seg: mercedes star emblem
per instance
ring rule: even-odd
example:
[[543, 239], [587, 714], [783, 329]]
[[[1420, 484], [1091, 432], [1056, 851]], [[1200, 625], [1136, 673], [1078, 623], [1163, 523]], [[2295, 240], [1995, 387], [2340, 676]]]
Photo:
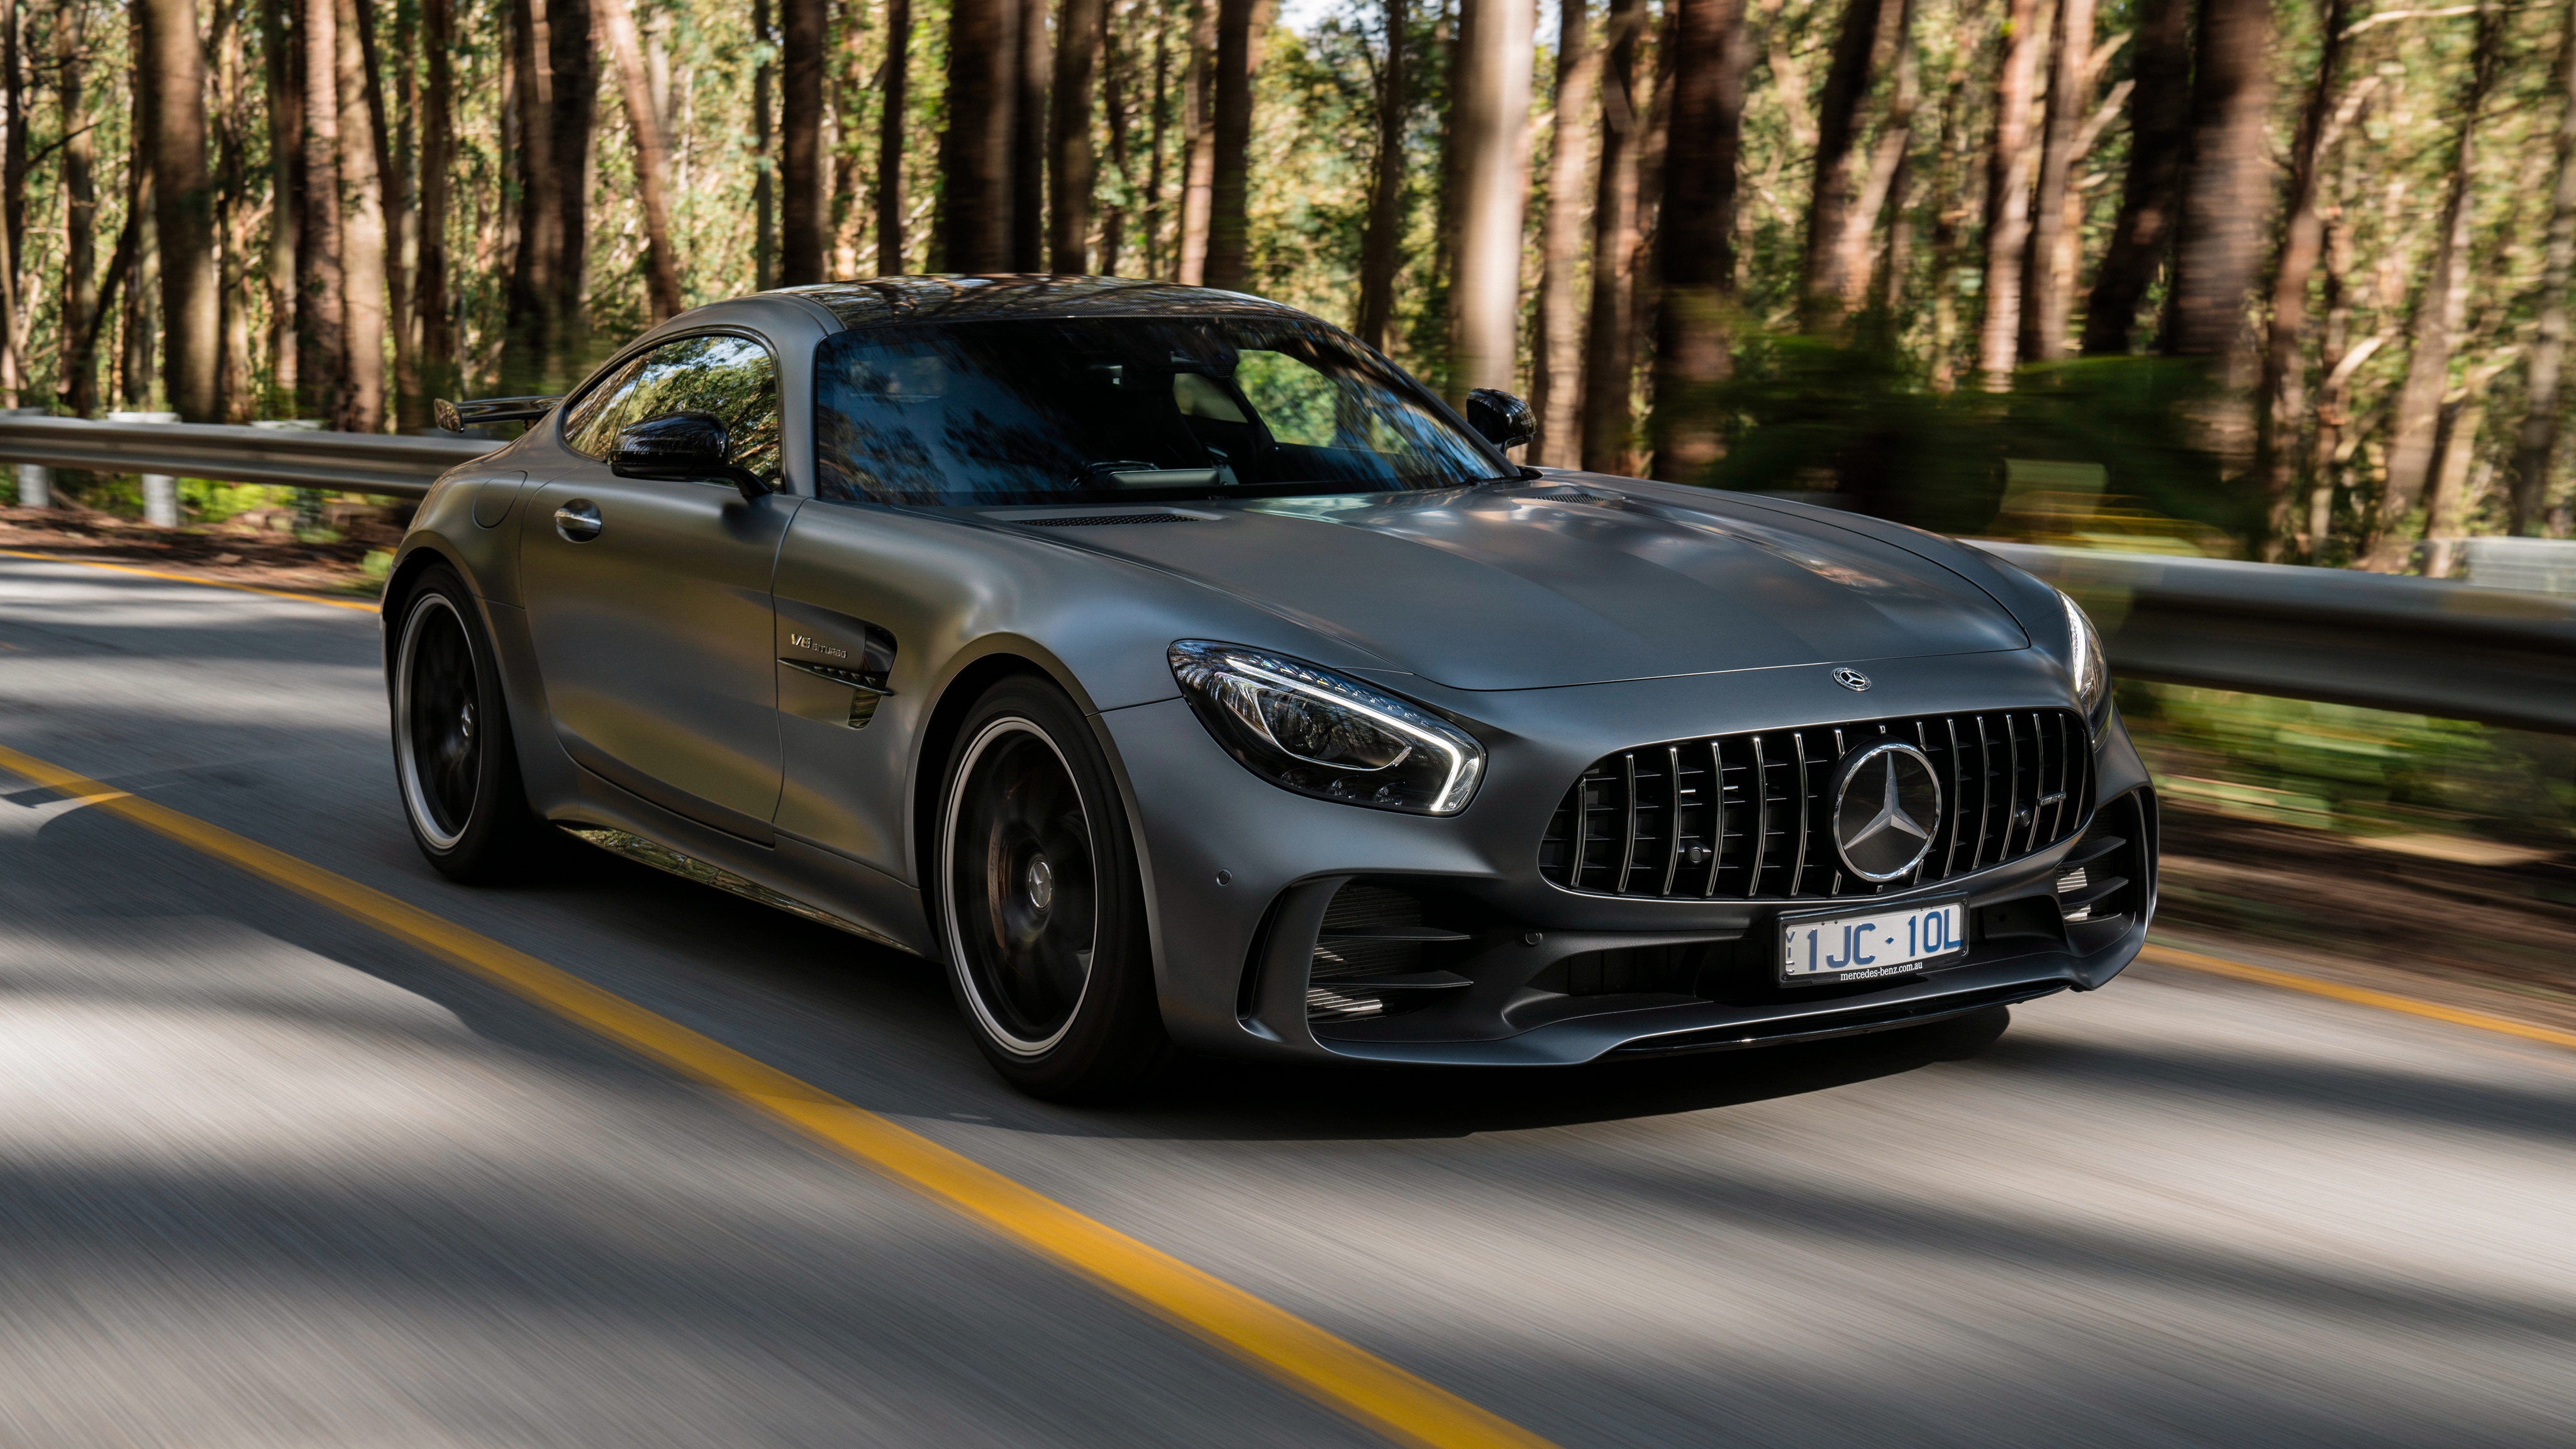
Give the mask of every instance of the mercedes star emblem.
[[1940, 819], [1942, 795], [1937, 775], [1928, 758], [1913, 745], [1887, 738], [1847, 756], [1833, 782], [1833, 834], [1843, 864], [1865, 881], [1879, 883], [1894, 880], [1912, 870], [1929, 851]]
[[1834, 670], [1831, 676], [1836, 683], [1847, 689], [1857, 692], [1863, 692], [1872, 688], [1872, 680], [1864, 673], [1848, 667], [1842, 667]]

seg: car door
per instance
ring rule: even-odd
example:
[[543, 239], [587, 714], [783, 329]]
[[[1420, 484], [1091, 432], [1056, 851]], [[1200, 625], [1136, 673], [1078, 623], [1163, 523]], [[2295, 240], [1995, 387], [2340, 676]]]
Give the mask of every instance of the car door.
[[616, 367], [565, 413], [563, 468], [519, 503], [522, 581], [532, 638], [557, 735], [573, 759], [593, 773], [666, 809], [766, 844], [781, 782], [770, 585], [778, 546], [801, 500], [778, 491], [750, 500], [731, 481], [677, 482], [616, 477], [605, 460], [620, 430], [679, 411], [710, 412], [728, 425], [730, 461], [780, 486], [779, 370], [763, 342], [729, 331], [666, 341]]

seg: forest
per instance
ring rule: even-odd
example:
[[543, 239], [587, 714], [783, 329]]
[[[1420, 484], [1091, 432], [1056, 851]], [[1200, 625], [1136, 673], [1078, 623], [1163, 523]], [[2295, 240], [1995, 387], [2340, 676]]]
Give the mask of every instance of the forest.
[[1552, 0], [1016, 0], [0, 0], [0, 404], [73, 416], [163, 408], [193, 422], [304, 418], [355, 431], [426, 429], [433, 397], [561, 392], [640, 330], [699, 303], [752, 289], [901, 272], [1110, 273], [1257, 292], [1342, 324], [1450, 396], [1495, 386], [1529, 397], [1540, 425], [1529, 462], [1811, 495], [1949, 531], [2125, 538], [2236, 556], [2445, 574], [2464, 535], [2570, 533], [2565, 375], [2576, 234], [2576, 1], [2367, 7], [2352, 0]]

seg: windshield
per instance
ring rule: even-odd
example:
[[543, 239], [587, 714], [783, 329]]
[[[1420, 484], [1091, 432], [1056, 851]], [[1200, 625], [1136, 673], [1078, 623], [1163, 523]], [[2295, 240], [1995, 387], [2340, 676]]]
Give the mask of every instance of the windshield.
[[1342, 493], [1447, 488], [1509, 475], [1479, 441], [1439, 414], [1413, 381], [1331, 328], [1297, 320], [1150, 317], [920, 324], [846, 332], [819, 344], [815, 398], [819, 495], [845, 501], [966, 505]]

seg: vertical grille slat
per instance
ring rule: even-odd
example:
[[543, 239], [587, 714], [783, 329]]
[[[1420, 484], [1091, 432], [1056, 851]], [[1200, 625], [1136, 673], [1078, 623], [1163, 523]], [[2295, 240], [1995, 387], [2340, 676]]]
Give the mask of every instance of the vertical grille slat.
[[[2088, 823], [2092, 781], [2090, 735], [2074, 712], [2024, 710], [1856, 722], [1660, 742], [1604, 757], [1583, 772], [1550, 822], [1540, 847], [1540, 874], [1555, 884], [1591, 894], [1637, 897], [1806, 901], [1868, 896], [1946, 881], [2029, 855], [2068, 839]], [[1910, 873], [1875, 885], [1850, 875], [1827, 834], [1833, 821], [1829, 790], [1838, 766], [1851, 752], [1892, 737], [1920, 749], [1945, 791], [1929, 851]]]

